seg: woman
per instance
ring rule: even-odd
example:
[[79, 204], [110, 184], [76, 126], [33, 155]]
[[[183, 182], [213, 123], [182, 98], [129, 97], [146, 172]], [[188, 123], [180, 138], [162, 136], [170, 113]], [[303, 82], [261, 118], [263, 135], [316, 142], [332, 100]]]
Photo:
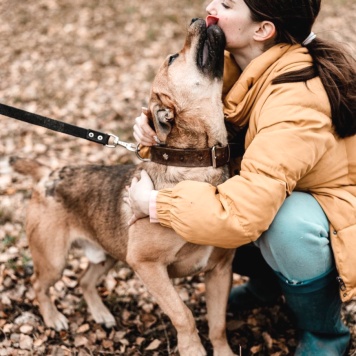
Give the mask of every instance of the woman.
[[[245, 129], [245, 153], [242, 160], [240, 173], [217, 187], [204, 183], [188, 181], [182, 182], [172, 189], [154, 192], [149, 177], [143, 173], [140, 181], [133, 181], [130, 190], [130, 199], [135, 219], [149, 215], [151, 219], [173, 229], [189, 242], [229, 248], [238, 247], [234, 266], [245, 260], [250, 260], [251, 278], [247, 284], [232, 291], [229, 304], [234, 308], [247, 308], [252, 303], [271, 303], [282, 293], [294, 314], [301, 333], [296, 355], [343, 355], [349, 346], [350, 332], [340, 319], [341, 299], [347, 301], [356, 297], [356, 150], [355, 61], [339, 49], [317, 38], [311, 29], [320, 9], [320, 0], [213, 0], [207, 7], [208, 16], [207, 23], [217, 23], [225, 33], [227, 42], [225, 64], [223, 98], [225, 119], [239, 131]], [[133, 135], [140, 144], [148, 146], [155, 144], [155, 134], [148, 125], [146, 116], [142, 114], [136, 121]], [[249, 251], [255, 256], [252, 260], [245, 255]]]

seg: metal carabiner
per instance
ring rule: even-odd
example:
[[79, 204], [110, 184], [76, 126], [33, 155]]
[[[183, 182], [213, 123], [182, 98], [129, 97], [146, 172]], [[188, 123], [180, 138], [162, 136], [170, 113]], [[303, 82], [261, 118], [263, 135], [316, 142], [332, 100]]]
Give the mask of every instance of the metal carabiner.
[[109, 143], [104, 146], [111, 148], [115, 148], [117, 145], [119, 141], [119, 137], [116, 136], [110, 133], [106, 134], [109, 136], [109, 140], [112, 139], [113, 139], [113, 141], [110, 145]]
[[137, 147], [138, 146], [133, 143], [129, 143], [122, 141], [118, 141], [118, 145], [120, 145], [124, 147], [128, 150], [132, 152], [136, 152], [137, 148]]
[[125, 147], [128, 150], [136, 153], [137, 147], [138, 146], [133, 143], [129, 143], [122, 141], [120, 141], [119, 137], [110, 133], [106, 134], [110, 137], [109, 140], [112, 139], [113, 139], [112, 143], [109, 144], [109, 143], [104, 146], [111, 148], [115, 148], [118, 145]]

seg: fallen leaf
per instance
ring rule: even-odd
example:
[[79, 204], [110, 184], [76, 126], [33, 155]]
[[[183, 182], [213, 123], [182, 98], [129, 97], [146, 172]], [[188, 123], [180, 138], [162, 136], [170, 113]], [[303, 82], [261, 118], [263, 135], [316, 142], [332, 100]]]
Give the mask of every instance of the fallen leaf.
[[254, 346], [250, 348], [250, 352], [253, 354], [255, 354], [261, 351], [262, 347], [262, 345], [257, 345], [255, 346]]
[[77, 335], [76, 337], [75, 335], [74, 343], [75, 347], [78, 347], [86, 345], [88, 343], [88, 339], [85, 336], [81, 335]]
[[152, 341], [145, 349], [147, 351], [155, 350], [160, 346], [161, 342], [160, 340], [156, 339]]

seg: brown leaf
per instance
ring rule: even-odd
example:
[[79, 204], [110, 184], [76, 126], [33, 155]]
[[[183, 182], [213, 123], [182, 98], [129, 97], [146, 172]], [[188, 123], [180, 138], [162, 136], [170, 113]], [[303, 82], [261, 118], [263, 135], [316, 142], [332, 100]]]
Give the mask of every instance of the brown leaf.
[[28, 335], [32, 333], [33, 329], [34, 329], [32, 325], [30, 325], [24, 324], [26, 325], [22, 325], [19, 330], [20, 330], [20, 332], [24, 334], [28, 334]]
[[90, 328], [89, 324], [82, 324], [84, 325], [79, 326], [76, 331], [79, 335], [79, 333], [83, 333], [87, 332]]
[[113, 341], [105, 339], [102, 342], [102, 344], [105, 349], [109, 349], [113, 347]]
[[161, 342], [160, 340], [156, 339], [152, 341], [145, 349], [147, 351], [151, 350], [155, 350], [160, 346]]
[[250, 348], [250, 352], [253, 354], [255, 354], [261, 351], [262, 347], [262, 345], [257, 345], [255, 346], [254, 346]]
[[140, 318], [142, 322], [145, 329], [148, 329], [157, 322], [157, 317], [155, 315], [146, 313], [143, 313]]
[[23, 334], [21, 334], [19, 343], [20, 349], [25, 350], [31, 350], [33, 345], [33, 341], [31, 337], [27, 335]]
[[64, 276], [63, 275], [62, 280], [65, 284], [67, 287], [72, 288], [76, 287], [78, 283], [78, 281], [70, 278], [66, 276]]
[[102, 340], [106, 338], [106, 333], [105, 331], [101, 329], [97, 329], [95, 333], [96, 333], [97, 340]]
[[145, 340], [145, 338], [141, 337], [137, 337], [135, 342], [137, 345], [141, 345]]
[[78, 347], [86, 345], [88, 343], [88, 339], [83, 335], [77, 335], [76, 337], [75, 335], [74, 343], [75, 347]]
[[117, 331], [119, 332], [115, 332], [113, 338], [114, 342], [118, 342], [118, 341], [123, 339], [125, 337], [126, 333], [126, 331]]
[[266, 332], [264, 332], [263, 331], [262, 336], [268, 349], [272, 349], [273, 344], [273, 340], [271, 336]]

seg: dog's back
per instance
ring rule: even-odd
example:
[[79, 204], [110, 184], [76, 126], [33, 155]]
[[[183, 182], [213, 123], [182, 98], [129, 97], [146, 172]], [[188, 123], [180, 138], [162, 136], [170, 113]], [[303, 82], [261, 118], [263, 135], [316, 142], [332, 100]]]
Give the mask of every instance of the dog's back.
[[[129, 185], [133, 177], [139, 177], [140, 171], [145, 168], [153, 181], [155, 189], [172, 187], [182, 180], [191, 180], [208, 182], [214, 185], [222, 183], [227, 177], [227, 170], [225, 166], [218, 169], [208, 168], [196, 168], [168, 167], [151, 162], [138, 165], [118, 165], [114, 166], [96, 165], [66, 166], [51, 172], [49, 168], [36, 161], [19, 157], [11, 159], [10, 163], [16, 172], [32, 176], [36, 182], [29, 205], [26, 225], [27, 233], [31, 249], [35, 244], [33, 240], [43, 240], [42, 245], [48, 239], [48, 243], [54, 246], [56, 237], [48, 237], [48, 233], [56, 232], [55, 236], [60, 236], [61, 254], [65, 256], [73, 243], [87, 246], [91, 245], [118, 260], [127, 262], [127, 246], [129, 235], [128, 221], [131, 215], [131, 211], [124, 199], [127, 195], [125, 187]], [[142, 245], [152, 246], [156, 243], [160, 245], [160, 254], [163, 246], [159, 242], [155, 242], [156, 230], [162, 228], [158, 225], [152, 223], [141, 238]], [[167, 243], [166, 250], [167, 257], [177, 244], [173, 237], [179, 241], [178, 245], [184, 244], [182, 239], [171, 230], [164, 229], [164, 235], [171, 235], [171, 246]], [[197, 246], [192, 251], [207, 250], [202, 246]], [[46, 231], [46, 235], [41, 237], [42, 231]], [[175, 262], [170, 258], [171, 263]], [[178, 270], [171, 267], [171, 270]]]

